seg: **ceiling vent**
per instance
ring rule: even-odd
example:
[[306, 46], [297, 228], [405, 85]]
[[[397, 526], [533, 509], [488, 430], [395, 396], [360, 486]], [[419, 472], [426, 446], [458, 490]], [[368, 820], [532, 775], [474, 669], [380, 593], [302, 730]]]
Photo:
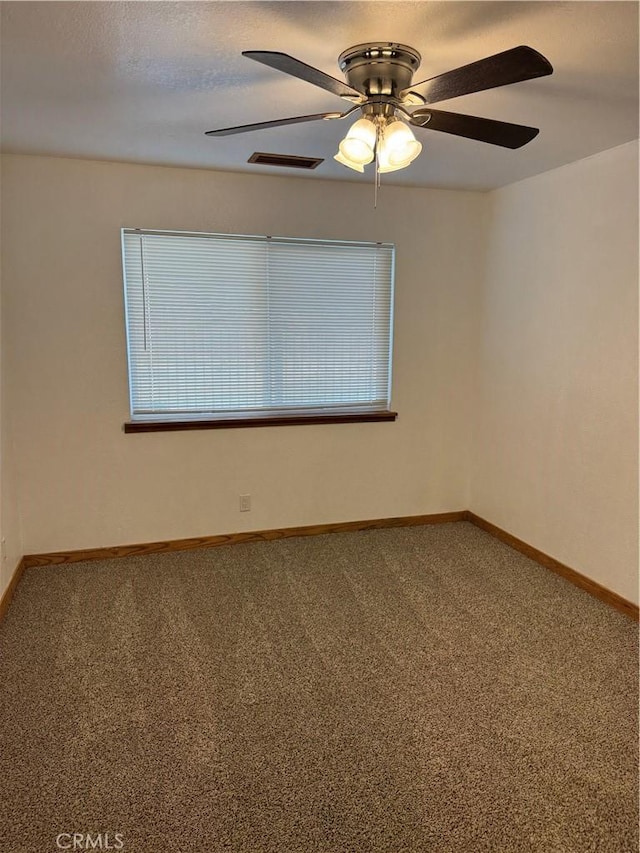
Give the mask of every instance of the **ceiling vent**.
[[247, 162], [256, 164], [274, 166], [302, 169], [315, 169], [319, 164], [323, 162], [323, 158], [316, 158], [282, 154], [277, 154], [258, 152], [254, 152]]

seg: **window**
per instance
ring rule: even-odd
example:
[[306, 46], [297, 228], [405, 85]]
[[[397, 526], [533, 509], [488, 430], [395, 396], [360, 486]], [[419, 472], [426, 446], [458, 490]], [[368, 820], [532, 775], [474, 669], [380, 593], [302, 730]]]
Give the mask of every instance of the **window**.
[[219, 425], [245, 425], [264, 421], [289, 423], [299, 419], [370, 420], [396, 417], [388, 411], [390, 395], [394, 248], [388, 244], [343, 242], [229, 235], [122, 230], [131, 414], [128, 432], [169, 423], [201, 426], [204, 420]]

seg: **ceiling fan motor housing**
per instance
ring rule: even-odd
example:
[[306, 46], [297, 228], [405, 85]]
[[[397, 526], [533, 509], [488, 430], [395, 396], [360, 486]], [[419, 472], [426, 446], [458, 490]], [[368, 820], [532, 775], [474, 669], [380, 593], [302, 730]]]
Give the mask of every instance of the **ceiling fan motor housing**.
[[420, 65], [421, 57], [418, 51], [408, 46], [390, 42], [372, 42], [353, 46], [341, 53], [338, 59], [338, 63], [346, 78], [348, 84], [367, 97], [383, 96], [398, 99], [402, 91], [410, 86], [413, 75]]

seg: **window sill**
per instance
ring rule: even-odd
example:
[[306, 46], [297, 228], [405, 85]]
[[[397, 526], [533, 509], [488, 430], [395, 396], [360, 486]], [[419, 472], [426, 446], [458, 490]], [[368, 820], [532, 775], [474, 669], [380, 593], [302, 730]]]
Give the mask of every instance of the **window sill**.
[[193, 430], [302, 425], [334, 424], [364, 422], [395, 421], [398, 413], [390, 411], [373, 411], [333, 414], [293, 415], [238, 418], [223, 418], [202, 420], [166, 421], [153, 420], [149, 421], [132, 421], [124, 423], [124, 433], [130, 433]]

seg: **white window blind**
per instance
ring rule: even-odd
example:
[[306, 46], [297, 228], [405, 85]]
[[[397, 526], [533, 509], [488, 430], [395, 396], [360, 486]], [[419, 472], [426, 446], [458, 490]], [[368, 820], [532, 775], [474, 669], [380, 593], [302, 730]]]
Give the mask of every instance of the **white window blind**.
[[280, 414], [329, 413], [386, 410], [390, 398], [394, 250], [391, 244], [315, 241], [298, 239], [122, 230], [131, 409], [132, 420], [267, 416]]

